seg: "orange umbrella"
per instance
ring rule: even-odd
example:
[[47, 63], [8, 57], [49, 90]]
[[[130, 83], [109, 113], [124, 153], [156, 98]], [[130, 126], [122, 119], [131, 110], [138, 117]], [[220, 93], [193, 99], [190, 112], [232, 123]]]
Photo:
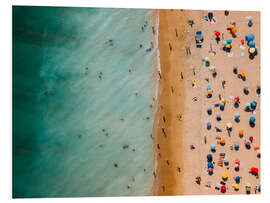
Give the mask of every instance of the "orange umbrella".
[[246, 74], [247, 73], [243, 72], [240, 74], [242, 78], [245, 78], [246, 76]]

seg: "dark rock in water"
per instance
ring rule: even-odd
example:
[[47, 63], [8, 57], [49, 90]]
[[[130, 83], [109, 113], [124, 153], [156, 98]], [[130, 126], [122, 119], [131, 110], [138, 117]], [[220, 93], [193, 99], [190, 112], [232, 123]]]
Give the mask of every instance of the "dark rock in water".
[[121, 147], [124, 149], [125, 149], [129, 147], [129, 146], [130, 145], [126, 144]]
[[118, 166], [118, 164], [116, 163], [114, 163], [114, 167], [117, 168]]

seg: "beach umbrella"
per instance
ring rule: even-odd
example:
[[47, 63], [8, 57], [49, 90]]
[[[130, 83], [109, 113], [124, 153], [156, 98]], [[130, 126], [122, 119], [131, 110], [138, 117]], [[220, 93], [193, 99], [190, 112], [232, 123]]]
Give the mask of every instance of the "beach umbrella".
[[259, 170], [258, 168], [252, 167], [250, 170], [252, 174], [258, 174]]
[[213, 91], [214, 90], [207, 90], [207, 94], [210, 95], [212, 95]]
[[250, 146], [251, 142], [248, 140], [246, 140], [245, 143], [246, 146]]
[[220, 121], [221, 120], [221, 116], [222, 115], [218, 114], [216, 116], [217, 121]]
[[239, 186], [240, 185], [236, 184], [235, 183], [234, 188], [237, 192], [239, 190]]
[[245, 78], [246, 77], [246, 73], [244, 72], [243, 72], [240, 74], [241, 78]]
[[221, 100], [221, 104], [224, 105], [226, 104], [226, 101], [223, 97]]
[[228, 164], [229, 162], [228, 158], [224, 158], [223, 162], [224, 160], [224, 164]]
[[253, 41], [249, 41], [248, 44], [249, 47], [255, 47], [255, 42]]
[[255, 117], [250, 117], [249, 123], [250, 122], [251, 123], [255, 123], [256, 120]]
[[235, 27], [233, 24], [229, 24], [227, 28], [227, 29], [231, 29], [230, 30]]
[[212, 108], [210, 107], [207, 108], [207, 113], [210, 114], [212, 113]]
[[244, 131], [242, 130], [244, 129], [240, 129], [239, 131], [239, 135], [243, 136]]
[[216, 146], [215, 145], [211, 145], [210, 149], [213, 153], [214, 152], [216, 151]]
[[225, 145], [226, 141], [223, 137], [220, 141], [221, 146], [222, 145]]
[[234, 116], [235, 120], [238, 120], [240, 118], [240, 114], [238, 113], [237, 112]]
[[207, 168], [213, 168], [214, 167], [212, 162], [208, 162], [207, 166], [209, 167]]
[[253, 17], [252, 16], [248, 16], [247, 18], [249, 21], [253, 20]]
[[253, 41], [255, 38], [256, 37], [252, 34], [249, 34], [245, 37], [246, 41]]
[[207, 156], [207, 160], [208, 162], [212, 162], [213, 158], [211, 154], [208, 154]]
[[197, 37], [202, 37], [202, 32], [201, 31], [197, 31], [196, 34]]
[[207, 62], [209, 62], [209, 57], [205, 57], [204, 60]]
[[248, 182], [246, 182], [246, 187], [251, 187], [251, 184]]
[[256, 101], [252, 101], [250, 104], [251, 108], [254, 109], [256, 108], [257, 104], [257, 102]]
[[216, 67], [212, 67], [210, 70], [213, 72], [216, 72]]
[[235, 142], [234, 145], [235, 149], [239, 149], [239, 142]]
[[254, 47], [252, 47], [248, 49], [248, 51], [250, 54], [254, 54], [256, 50]]
[[250, 110], [251, 105], [249, 104], [251, 103], [246, 103], [245, 109], [246, 111]]
[[236, 176], [235, 179], [236, 183], [239, 183], [241, 178], [239, 177], [241, 176]]
[[219, 37], [220, 36], [220, 32], [216, 31], [215, 33], [216, 37]]
[[230, 44], [226, 44], [226, 48], [231, 49], [232, 45]]
[[238, 159], [236, 159], [235, 162], [235, 164], [240, 164], [240, 160]]
[[249, 139], [250, 142], [253, 142], [253, 136], [250, 136]]
[[220, 191], [224, 193], [225, 191], [226, 193], [226, 188], [223, 184], [220, 188]]
[[226, 41], [227, 44], [231, 44], [232, 43], [232, 39], [230, 38], [229, 37]]
[[219, 104], [220, 108], [220, 110], [224, 110], [224, 105], [223, 104]]
[[223, 174], [222, 172], [222, 178], [223, 180], [227, 180], [228, 179], [228, 175], [225, 171]]
[[210, 175], [213, 174], [213, 168], [208, 168], [208, 172]]
[[227, 46], [225, 45], [227, 44], [225, 40], [222, 44], [223, 46]]
[[234, 26], [231, 30], [232, 34], [235, 34], [236, 32], [236, 27]]
[[233, 103], [239, 103], [240, 101], [239, 97], [235, 97], [233, 101], [235, 102]]
[[258, 186], [258, 191], [261, 192], [261, 185]]
[[233, 66], [234, 71], [235, 70], [239, 67], [235, 64]]
[[209, 91], [207, 90], [211, 90], [211, 86], [209, 85], [208, 84], [206, 90]]
[[227, 123], [226, 126], [228, 130], [231, 130], [232, 128], [232, 124], [231, 123]]
[[204, 121], [206, 122], [206, 127], [208, 130], [211, 129], [211, 124], [208, 120]]

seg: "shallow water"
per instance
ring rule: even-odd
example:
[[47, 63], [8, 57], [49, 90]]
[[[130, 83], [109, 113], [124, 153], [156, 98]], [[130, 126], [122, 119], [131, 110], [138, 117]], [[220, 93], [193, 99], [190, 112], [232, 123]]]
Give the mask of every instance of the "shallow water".
[[[153, 39], [151, 27], [151, 11], [138, 9], [59, 8], [53, 7], [13, 7], [13, 197], [65, 197], [90, 196], [151, 195], [152, 175], [152, 160], [153, 156], [151, 134], [153, 122], [152, 110], [149, 106], [152, 102], [152, 92], [153, 52], [147, 53], [145, 49], [151, 47], [150, 43]], [[141, 28], [146, 21], [149, 22], [143, 32]], [[113, 39], [113, 46], [104, 42]], [[123, 144], [128, 144], [130, 148], [122, 149]], [[119, 164], [117, 168], [113, 167], [115, 163]], [[131, 188], [127, 189], [127, 184], [131, 184]], [[139, 48], [139, 44], [143, 44], [143, 48]], [[98, 77], [102, 71], [101, 79]], [[131, 181], [134, 176], [135, 182]]]

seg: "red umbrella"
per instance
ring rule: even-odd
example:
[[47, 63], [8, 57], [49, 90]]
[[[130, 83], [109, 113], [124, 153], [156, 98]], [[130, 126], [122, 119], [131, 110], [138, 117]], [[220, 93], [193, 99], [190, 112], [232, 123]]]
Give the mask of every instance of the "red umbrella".
[[216, 37], [220, 36], [220, 32], [215, 32]]
[[253, 136], [250, 136], [249, 139], [252, 143], [253, 141]]
[[238, 159], [236, 159], [235, 162], [235, 164], [240, 164], [240, 160]]
[[223, 184], [220, 188], [221, 192], [225, 192], [226, 190], [226, 188]]
[[251, 173], [256, 174], [258, 174], [259, 170], [260, 169], [252, 167], [251, 169]]

